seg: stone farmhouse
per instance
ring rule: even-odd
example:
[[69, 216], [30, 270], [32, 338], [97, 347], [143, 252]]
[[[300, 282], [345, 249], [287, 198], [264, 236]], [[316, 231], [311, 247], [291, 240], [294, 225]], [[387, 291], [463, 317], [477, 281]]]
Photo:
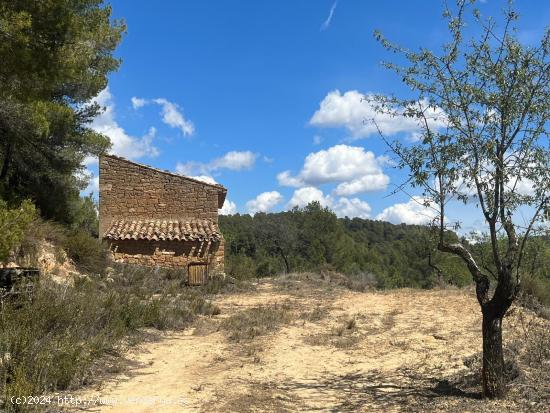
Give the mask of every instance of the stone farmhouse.
[[188, 177], [142, 165], [113, 155], [102, 155], [99, 160], [99, 228], [101, 236], [109, 245], [115, 261], [151, 266], [155, 266], [187, 270], [189, 284], [195, 285], [204, 283], [210, 275], [224, 272], [224, 240], [218, 226], [218, 209], [223, 206], [227, 191], [222, 185], [210, 184]]

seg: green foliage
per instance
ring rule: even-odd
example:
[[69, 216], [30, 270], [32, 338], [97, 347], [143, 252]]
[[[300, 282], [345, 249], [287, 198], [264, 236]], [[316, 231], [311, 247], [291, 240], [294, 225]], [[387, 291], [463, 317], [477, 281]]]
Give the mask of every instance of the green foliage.
[[[380, 288], [411, 287], [430, 288], [436, 281], [433, 268], [428, 265], [430, 231], [426, 227], [390, 224], [385, 222], [360, 219], [338, 219], [334, 213], [315, 202], [303, 208], [280, 213], [268, 214], [220, 216], [219, 220], [221, 229], [226, 239], [226, 272], [234, 278], [246, 278], [267, 276], [288, 272], [331, 270], [354, 276], [358, 279], [375, 277]], [[437, 263], [443, 270], [445, 281], [452, 282], [457, 285], [465, 285], [470, 281], [467, 271], [462, 263], [449, 256], [440, 254], [437, 258]]]
[[63, 247], [69, 256], [75, 263], [82, 272], [98, 274], [103, 272], [108, 263], [109, 256], [107, 246], [102, 242], [96, 238], [92, 237], [89, 233], [81, 229], [69, 231], [64, 240]]
[[[91, 277], [79, 280], [73, 289], [43, 280], [36, 288], [32, 302], [6, 301], [0, 311], [0, 399], [8, 400], [12, 396], [38, 395], [44, 392], [75, 388], [93, 379], [92, 368], [99, 358], [109, 354], [115, 354], [123, 350], [129, 336], [134, 340], [140, 339], [139, 330], [145, 327], [164, 329], [182, 328], [189, 324], [197, 314], [211, 315], [220, 312], [217, 308], [205, 300], [200, 289], [181, 289], [182, 279], [166, 272], [129, 266], [118, 266], [108, 279]], [[7, 403], [3, 407], [7, 412], [27, 408]]]
[[123, 22], [111, 20], [111, 9], [100, 0], [77, 0], [68, 2], [64, 0], [37, 1], [31, 0], [16, 0], [0, 2], [0, 118], [0, 197], [13, 203], [26, 198], [32, 198], [43, 216], [70, 224], [75, 222], [79, 201], [79, 192], [86, 184], [86, 179], [81, 173], [83, 160], [87, 156], [100, 154], [110, 146], [108, 138], [95, 132], [89, 127], [89, 123], [102, 109], [96, 104], [89, 104], [90, 100], [106, 87], [108, 74], [118, 68], [120, 61], [112, 55], [125, 29]]
[[89, 196], [84, 197], [80, 197], [75, 206], [75, 212], [73, 221], [70, 228], [77, 229], [81, 229], [95, 238], [99, 238], [99, 227], [98, 206], [91, 193]]
[[32, 222], [36, 215], [35, 206], [28, 200], [23, 201], [19, 207], [11, 209], [7, 207], [6, 203], [0, 199], [0, 262], [5, 260], [14, 249], [19, 246], [21, 241], [23, 238], [30, 223]]
[[[410, 185], [420, 188], [426, 201], [437, 213], [437, 225], [440, 231], [439, 250], [458, 256], [468, 264], [473, 278], [481, 288], [477, 288], [479, 303], [508, 309], [518, 290], [518, 277], [529, 239], [548, 228], [548, 212], [550, 208], [550, 150], [548, 144], [550, 113], [550, 29], [546, 29], [538, 45], [526, 46], [518, 40], [517, 13], [510, 1], [501, 22], [481, 16], [473, 2], [457, 0], [455, 5], [445, 5], [444, 18], [448, 23], [449, 39], [437, 53], [420, 47], [417, 51], [392, 44], [379, 33], [374, 35], [387, 50], [404, 57], [405, 65], [388, 62], [384, 66], [394, 71], [414, 94], [405, 98], [379, 96], [369, 97], [379, 113], [415, 119], [419, 124], [421, 138], [416, 143], [387, 142], [397, 157], [399, 166], [408, 171]], [[451, 222], [445, 205], [456, 200], [466, 203], [474, 203], [488, 235], [482, 247], [450, 242], [443, 237], [446, 228], [459, 226], [460, 222]], [[494, 280], [498, 282], [497, 296], [489, 296], [489, 285]], [[476, 250], [481, 253], [474, 259], [470, 254]]]

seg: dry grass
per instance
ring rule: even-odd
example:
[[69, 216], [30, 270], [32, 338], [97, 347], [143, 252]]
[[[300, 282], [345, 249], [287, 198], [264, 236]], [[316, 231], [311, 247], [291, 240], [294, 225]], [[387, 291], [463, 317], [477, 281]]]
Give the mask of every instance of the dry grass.
[[[215, 297], [222, 314], [214, 319], [202, 318], [196, 325], [195, 335], [182, 333], [164, 345], [148, 347], [140, 354], [145, 366], [132, 378], [106, 390], [103, 395], [129, 396], [138, 391], [183, 395], [189, 403], [186, 409], [191, 412], [265, 412], [304, 411], [364, 412], [378, 411], [402, 412], [540, 412], [547, 411], [549, 372], [549, 322], [535, 316], [532, 312], [516, 307], [504, 321], [511, 395], [505, 400], [489, 401], [480, 399], [480, 311], [473, 292], [454, 289], [427, 291], [405, 289], [386, 292], [362, 293], [338, 287], [329, 292], [324, 284], [317, 289], [309, 284], [299, 296], [290, 291], [282, 292], [277, 285], [265, 279], [253, 293], [247, 292]], [[112, 411], [119, 413], [147, 412], [128, 405]], [[154, 359], [153, 368], [146, 363]]]
[[[109, 279], [94, 277], [82, 278], [72, 287], [58, 285], [44, 279], [35, 289], [32, 302], [11, 301], [3, 303], [0, 313], [0, 400], [9, 400], [12, 396], [37, 395], [47, 392], [76, 388], [93, 380], [98, 374], [98, 364], [107, 364], [107, 370], [117, 371], [116, 363], [110, 357], [119, 355], [128, 347], [146, 339], [143, 329], [150, 328], [161, 330], [185, 328], [199, 314], [207, 316], [218, 314], [220, 310], [205, 299], [205, 291], [182, 287], [180, 278], [169, 272], [119, 265], [111, 274]], [[7, 404], [3, 406], [8, 411], [26, 411], [30, 406]]]
[[245, 340], [251, 340], [256, 337], [265, 335], [275, 331], [284, 324], [288, 323], [293, 319], [293, 315], [290, 303], [286, 303], [270, 305], [261, 305], [245, 310], [239, 312], [222, 321], [220, 327], [227, 332], [228, 339], [235, 342], [239, 342]]

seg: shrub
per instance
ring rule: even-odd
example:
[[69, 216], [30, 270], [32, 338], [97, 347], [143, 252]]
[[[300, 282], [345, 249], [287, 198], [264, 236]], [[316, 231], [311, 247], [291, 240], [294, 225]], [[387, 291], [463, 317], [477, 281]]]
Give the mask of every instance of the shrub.
[[92, 237], [89, 233], [83, 230], [75, 230], [69, 232], [65, 238], [63, 247], [66, 251], [68, 255], [75, 263], [79, 269], [87, 273], [92, 273], [96, 274], [103, 273], [109, 262], [109, 255], [107, 246], [102, 242], [96, 238]]
[[241, 279], [239, 280], [247, 279], [256, 278], [256, 264], [254, 260], [250, 257], [243, 255], [234, 255], [230, 256], [226, 255], [225, 262], [226, 270], [227, 274], [236, 279]]
[[532, 296], [537, 298], [541, 304], [546, 306], [550, 306], [550, 280], [548, 280], [532, 276], [525, 276], [522, 280], [522, 290], [524, 294]]
[[36, 211], [34, 205], [28, 200], [23, 201], [18, 208], [8, 208], [7, 204], [2, 200], [0, 198], [0, 261], [6, 260], [11, 252], [18, 247], [25, 234], [26, 229], [36, 216]]
[[[148, 327], [163, 329], [177, 329], [187, 326], [197, 314], [210, 315], [219, 313], [219, 309], [204, 299], [201, 289], [181, 288], [181, 281], [177, 277], [167, 276], [167, 271], [117, 265], [109, 278], [87, 277], [77, 280], [74, 288], [59, 285], [45, 280], [36, 286], [32, 302], [6, 301], [0, 312], [0, 399], [8, 400], [12, 396], [37, 395], [42, 393], [74, 388], [90, 380], [90, 371], [98, 359], [107, 354], [115, 354], [125, 348], [130, 340], [137, 341], [142, 337], [141, 328]], [[5, 411], [17, 411], [25, 408], [5, 403]]]
[[243, 340], [251, 340], [258, 336], [264, 335], [276, 330], [283, 324], [288, 322], [292, 319], [292, 315], [290, 307], [286, 302], [280, 305], [262, 306], [254, 307], [240, 312], [226, 319], [222, 322], [221, 327], [228, 332], [228, 338], [233, 341], [239, 342]]

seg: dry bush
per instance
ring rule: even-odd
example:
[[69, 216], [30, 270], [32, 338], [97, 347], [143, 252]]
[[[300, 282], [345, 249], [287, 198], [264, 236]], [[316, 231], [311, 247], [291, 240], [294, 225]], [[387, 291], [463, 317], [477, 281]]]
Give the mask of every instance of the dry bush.
[[314, 309], [302, 312], [300, 315], [300, 319], [305, 320], [311, 322], [316, 322], [320, 321], [326, 317], [327, 317], [329, 313], [329, 309], [326, 307], [319, 305], [317, 305]]
[[[119, 353], [130, 343], [135, 343], [144, 337], [141, 332], [143, 328], [175, 329], [187, 326], [197, 314], [210, 315], [219, 313], [219, 309], [205, 300], [204, 294], [200, 289], [182, 288], [180, 279], [164, 271], [128, 266], [116, 266], [109, 278], [87, 277], [77, 280], [74, 288], [59, 285], [44, 279], [35, 289], [32, 302], [9, 301], [4, 303], [0, 316], [0, 399], [9, 400], [11, 396], [26, 396], [67, 389], [73, 389], [90, 381], [92, 368], [102, 357]], [[29, 406], [5, 404], [5, 411], [25, 411]]]
[[518, 301], [523, 306], [533, 311], [538, 315], [546, 319], [550, 319], [550, 280], [543, 279], [528, 275], [525, 275], [522, 279], [522, 290]]
[[288, 292], [310, 292], [314, 289], [326, 292], [331, 292], [337, 288], [343, 288], [352, 291], [364, 292], [375, 289], [376, 284], [376, 280], [374, 275], [370, 273], [359, 273], [351, 275], [346, 275], [335, 271], [325, 270], [318, 273], [307, 272], [297, 273], [291, 273], [278, 276], [273, 279], [274, 284], [281, 290]]
[[265, 335], [278, 329], [284, 324], [290, 322], [293, 318], [291, 306], [287, 303], [266, 306], [262, 305], [241, 311], [224, 320], [221, 324], [221, 328], [226, 331], [229, 339], [236, 342], [254, 339], [255, 337]]
[[304, 338], [304, 342], [309, 345], [318, 346], [331, 346], [342, 349], [352, 348], [360, 342], [363, 336], [359, 330], [357, 325], [356, 316], [348, 316], [341, 317], [337, 325], [331, 328], [329, 332], [320, 333], [307, 336]]

